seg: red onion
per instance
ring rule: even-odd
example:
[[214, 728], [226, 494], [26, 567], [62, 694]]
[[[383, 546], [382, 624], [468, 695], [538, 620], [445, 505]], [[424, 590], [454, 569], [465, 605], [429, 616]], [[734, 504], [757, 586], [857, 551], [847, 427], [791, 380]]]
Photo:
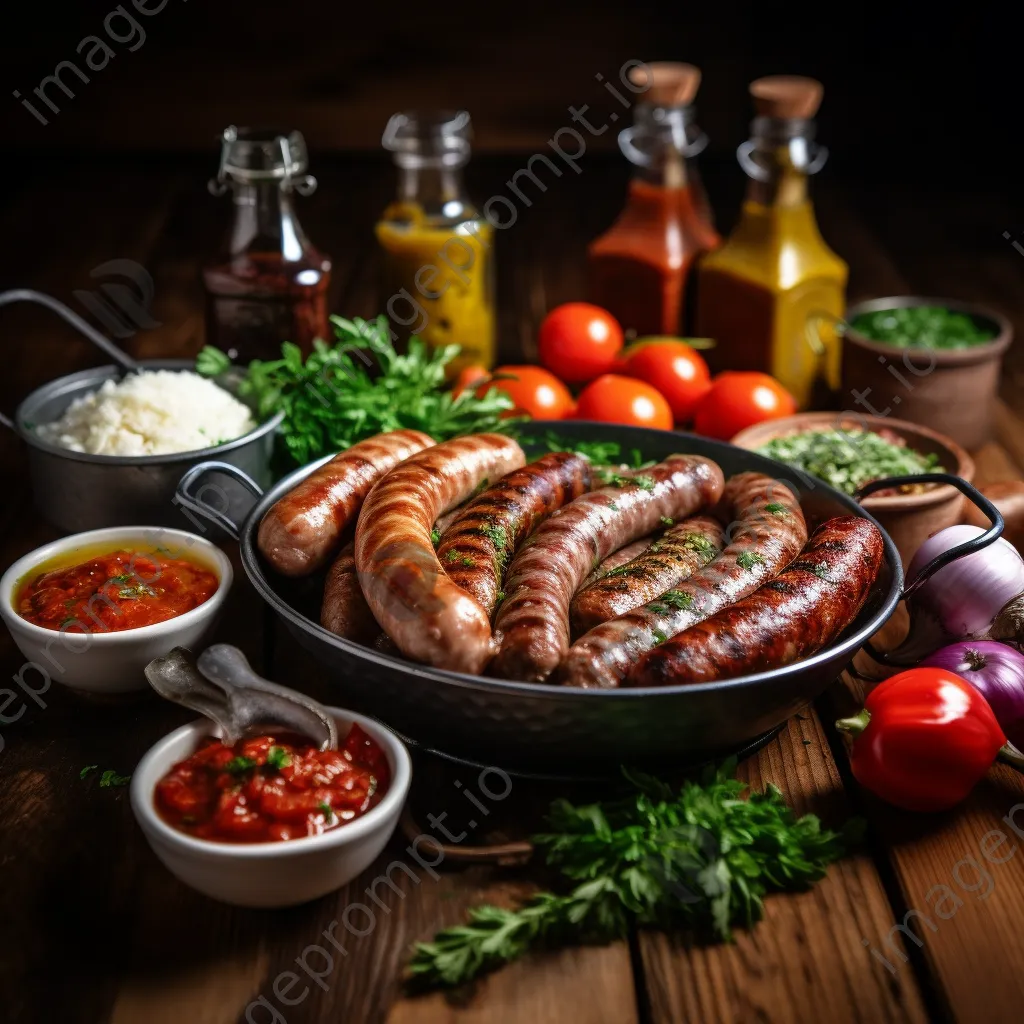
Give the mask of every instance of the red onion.
[[1024, 749], [1024, 655], [1008, 645], [992, 641], [965, 641], [947, 646], [933, 653], [921, 663], [921, 667], [930, 666], [952, 671], [968, 682], [986, 698], [1007, 738], [1019, 749]]
[[[1024, 591], [1024, 561], [1012, 545], [1000, 538], [984, 549], [960, 558], [939, 570], [907, 600], [911, 615], [911, 634], [894, 655], [910, 655], [914, 661], [939, 647], [943, 642], [972, 638], [1018, 638]], [[925, 541], [910, 563], [906, 579], [912, 580], [920, 569], [938, 555], [985, 532], [978, 526], [956, 525], [940, 531]]]

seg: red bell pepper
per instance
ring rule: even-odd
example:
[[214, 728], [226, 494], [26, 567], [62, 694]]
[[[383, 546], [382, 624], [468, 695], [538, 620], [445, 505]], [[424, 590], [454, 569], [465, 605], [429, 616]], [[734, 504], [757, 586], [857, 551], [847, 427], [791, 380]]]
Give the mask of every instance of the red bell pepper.
[[987, 701], [977, 690], [953, 672], [936, 668], [915, 668], [892, 677], [873, 689], [859, 715], [836, 722], [837, 728], [853, 737], [851, 756], [853, 775], [864, 787], [891, 804], [907, 810], [931, 812], [949, 809], [964, 799], [1000, 755], [1010, 762], [1020, 762], [1013, 749], [1004, 747], [1007, 741]]

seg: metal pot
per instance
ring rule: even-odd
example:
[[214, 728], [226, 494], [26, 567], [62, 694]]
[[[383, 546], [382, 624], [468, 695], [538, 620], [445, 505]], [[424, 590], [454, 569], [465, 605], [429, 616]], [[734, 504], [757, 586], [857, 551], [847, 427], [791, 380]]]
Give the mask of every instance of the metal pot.
[[[239, 536], [245, 573], [295, 637], [336, 682], [339, 702], [381, 719], [416, 744], [458, 759], [518, 773], [581, 777], [605, 776], [622, 764], [659, 768], [701, 761], [737, 749], [774, 728], [820, 694], [889, 617], [900, 598], [902, 573], [899, 556], [889, 537], [884, 538], [884, 563], [864, 609], [838, 642], [798, 664], [733, 680], [678, 687], [597, 691], [514, 682], [437, 670], [346, 641], [318, 625], [324, 575], [298, 580], [280, 578], [265, 564], [256, 546], [256, 532], [264, 513], [325, 459], [292, 473], [264, 494], [231, 467], [218, 463], [194, 466], [180, 482], [178, 502]], [[796, 490], [809, 521], [815, 524], [837, 515], [856, 515], [875, 521], [853, 499], [764, 457], [724, 443], [690, 435], [596, 423], [528, 423], [521, 432], [524, 448], [553, 429], [567, 441], [618, 442], [624, 454], [637, 449], [643, 458], [660, 460], [680, 450], [716, 460], [727, 476], [751, 470], [778, 477]], [[198, 493], [210, 473], [229, 473], [247, 485], [257, 499], [243, 523], [209, 506]]]
[[[59, 419], [72, 401], [98, 389], [105, 382], [135, 370], [194, 370], [194, 363], [187, 360], [133, 360], [64, 305], [44, 294], [23, 290], [0, 294], [0, 305], [15, 301], [30, 301], [50, 307], [118, 363], [63, 376], [33, 391], [18, 407], [12, 419], [0, 413], [0, 422], [18, 434], [29, 446], [29, 467], [35, 506], [46, 520], [64, 532], [79, 532], [106, 527], [141, 524], [183, 527], [182, 513], [173, 502], [178, 481], [190, 467], [215, 458], [238, 469], [265, 487], [271, 482], [270, 462], [275, 432], [284, 414], [279, 413], [247, 434], [224, 444], [190, 452], [145, 456], [95, 455], [71, 451], [39, 438], [34, 427]], [[247, 507], [243, 494], [235, 488], [224, 487], [219, 503], [229, 510]], [[216, 382], [235, 394], [241, 376], [229, 374]]]

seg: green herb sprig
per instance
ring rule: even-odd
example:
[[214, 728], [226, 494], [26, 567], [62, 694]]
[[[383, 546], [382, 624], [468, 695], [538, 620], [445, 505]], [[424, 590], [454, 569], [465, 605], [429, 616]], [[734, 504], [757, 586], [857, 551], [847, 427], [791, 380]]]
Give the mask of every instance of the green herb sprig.
[[803, 889], [823, 876], [828, 865], [840, 858], [859, 836], [861, 823], [852, 821], [842, 833], [822, 829], [815, 815], [797, 818], [775, 786], [741, 800], [744, 784], [733, 778], [735, 760], [674, 792], [654, 778], [626, 773], [637, 789], [631, 797], [609, 803], [575, 806], [561, 799], [552, 805], [549, 820], [552, 831], [533, 838], [549, 866], [558, 870], [569, 885], [567, 893], [542, 892], [512, 910], [488, 905], [470, 910], [468, 923], [440, 931], [432, 942], [418, 944], [408, 969], [412, 985], [425, 988], [457, 986], [539, 947], [561, 946], [576, 941], [607, 942], [624, 937], [633, 926], [651, 926], [669, 930], [690, 930], [728, 942], [733, 926], [749, 927], [763, 916], [763, 898], [768, 892]]
[[[283, 343], [281, 360], [251, 362], [238, 390], [241, 396], [252, 401], [261, 420], [283, 410], [282, 437], [293, 460], [301, 465], [381, 432], [410, 428], [424, 431], [438, 441], [466, 434], [493, 431], [506, 424], [501, 415], [513, 409], [512, 399], [494, 387], [478, 398], [474, 389], [466, 389], [456, 397], [446, 387], [445, 368], [459, 352], [458, 346], [447, 346], [430, 352], [420, 338], [410, 338], [407, 354], [399, 354], [393, 346], [386, 317], [370, 321], [331, 317], [338, 340], [333, 346], [319, 340], [314, 343], [314, 350], [306, 359], [293, 343]], [[197, 373], [216, 377], [232, 366], [225, 353], [207, 345], [196, 360]]]

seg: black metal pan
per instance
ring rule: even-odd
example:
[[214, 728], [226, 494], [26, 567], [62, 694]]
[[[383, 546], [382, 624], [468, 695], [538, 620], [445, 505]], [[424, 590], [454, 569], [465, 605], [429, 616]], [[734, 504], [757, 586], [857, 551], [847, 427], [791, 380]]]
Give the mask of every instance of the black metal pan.
[[[861, 614], [836, 643], [804, 661], [780, 669], [724, 681], [677, 687], [596, 691], [504, 681], [432, 669], [339, 638], [318, 625], [323, 575], [297, 581], [280, 578], [264, 563], [255, 543], [261, 517], [274, 503], [321, 462], [297, 470], [263, 494], [234, 467], [213, 462], [196, 466], [181, 479], [177, 501], [239, 538], [244, 569], [258, 591], [337, 685], [337, 703], [376, 717], [416, 743], [458, 759], [519, 773], [590, 777], [613, 774], [621, 763], [654, 769], [694, 763], [742, 748], [777, 726], [818, 695], [836, 678], [860, 647], [887, 621], [900, 599], [903, 580], [899, 554], [884, 532], [884, 562]], [[523, 448], [552, 430], [567, 441], [618, 442], [626, 459], [636, 449], [644, 460], [660, 460], [679, 451], [715, 459], [727, 477], [745, 471], [758, 471], [785, 481], [799, 496], [810, 528], [836, 515], [856, 515], [876, 522], [854, 499], [783, 465], [732, 445], [687, 434], [588, 422], [537, 422], [521, 428]], [[245, 484], [258, 499], [242, 524], [230, 520], [209, 497], [224, 492], [210, 486], [219, 473]]]

